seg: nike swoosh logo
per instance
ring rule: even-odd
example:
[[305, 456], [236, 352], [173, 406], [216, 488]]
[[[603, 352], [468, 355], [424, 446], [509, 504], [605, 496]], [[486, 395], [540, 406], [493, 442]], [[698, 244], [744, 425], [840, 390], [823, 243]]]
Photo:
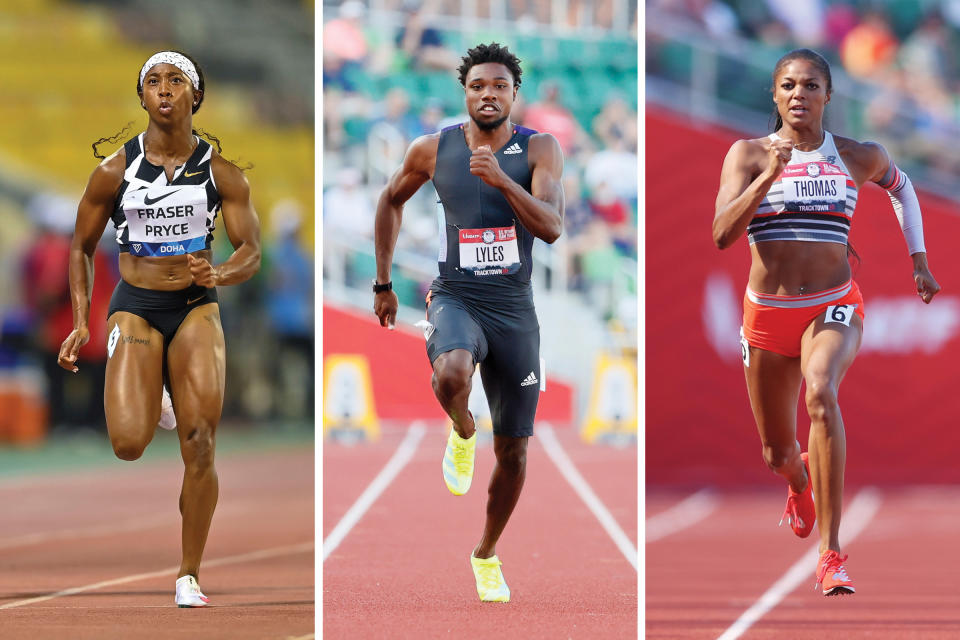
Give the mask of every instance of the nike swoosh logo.
[[200, 296], [198, 297], [191, 300], [189, 298], [186, 303], [188, 306], [204, 298], [206, 296]]
[[199, 171], [191, 173], [186, 171], [183, 175], [183, 177], [188, 177], [186, 178], [192, 177], [198, 175], [199, 175], [204, 172], [203, 171]]
[[144, 204], [149, 205], [153, 204], [161, 200], [178, 192], [179, 190], [173, 191], [152, 199], [147, 194], [144, 198]]

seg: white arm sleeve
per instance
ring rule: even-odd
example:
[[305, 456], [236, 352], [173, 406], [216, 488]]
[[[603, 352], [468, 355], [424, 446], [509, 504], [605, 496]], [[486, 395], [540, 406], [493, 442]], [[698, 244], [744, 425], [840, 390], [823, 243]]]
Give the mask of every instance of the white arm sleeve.
[[895, 168], [895, 177], [894, 184], [887, 190], [907, 245], [908, 251], [910, 255], [920, 252], [925, 252], [922, 223], [922, 218], [918, 199], [912, 184], [906, 173]]

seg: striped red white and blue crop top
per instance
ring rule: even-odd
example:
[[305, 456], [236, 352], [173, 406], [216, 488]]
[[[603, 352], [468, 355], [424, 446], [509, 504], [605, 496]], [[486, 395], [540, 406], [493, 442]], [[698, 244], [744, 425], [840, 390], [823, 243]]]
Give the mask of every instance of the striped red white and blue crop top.
[[[759, 205], [747, 229], [750, 244], [767, 241], [784, 240], [837, 243], [846, 245], [858, 195], [858, 190], [837, 150], [832, 134], [825, 130], [823, 143], [818, 149], [811, 151], [792, 150], [790, 160]], [[774, 133], [769, 136], [770, 140], [779, 140], [779, 136]]]

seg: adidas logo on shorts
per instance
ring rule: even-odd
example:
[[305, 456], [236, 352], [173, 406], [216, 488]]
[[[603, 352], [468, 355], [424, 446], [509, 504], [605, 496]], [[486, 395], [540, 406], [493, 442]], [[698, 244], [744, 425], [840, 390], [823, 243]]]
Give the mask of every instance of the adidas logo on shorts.
[[528, 386], [539, 383], [534, 373], [531, 371], [521, 384], [521, 386]]
[[517, 154], [522, 153], [522, 149], [520, 147], [518, 143], [514, 143], [503, 152], [505, 155], [510, 154]]

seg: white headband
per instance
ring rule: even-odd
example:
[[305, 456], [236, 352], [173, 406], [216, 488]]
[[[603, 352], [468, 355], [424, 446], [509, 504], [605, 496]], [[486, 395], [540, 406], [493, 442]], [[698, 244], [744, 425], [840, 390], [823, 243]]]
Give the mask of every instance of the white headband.
[[141, 88], [147, 72], [154, 66], [163, 63], [171, 64], [181, 70], [191, 81], [195, 90], [199, 90], [199, 76], [193, 63], [183, 55], [179, 53], [171, 51], [163, 51], [155, 54], [149, 58], [143, 66], [140, 72], [139, 81]]

